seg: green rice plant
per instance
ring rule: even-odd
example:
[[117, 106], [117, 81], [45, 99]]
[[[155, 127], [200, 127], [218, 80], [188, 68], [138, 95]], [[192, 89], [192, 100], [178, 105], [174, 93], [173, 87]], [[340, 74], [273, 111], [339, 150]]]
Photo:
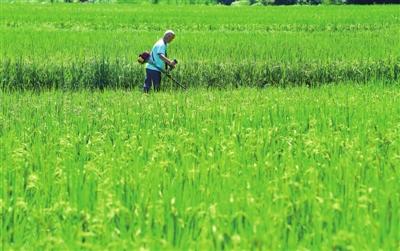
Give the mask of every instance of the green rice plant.
[[164, 92], [148, 96], [140, 93], [117, 90], [98, 92], [84, 91], [0, 92], [0, 179], [1, 183], [0, 194], [1, 243], [4, 249], [95, 249], [198, 249], [205, 250], [238, 249], [284, 250], [297, 249], [395, 250], [399, 243], [399, 220], [400, 194], [397, 168], [400, 164], [399, 154], [400, 116], [400, 94], [398, 85], [387, 85], [378, 81], [362, 86], [351, 83], [316, 88], [272, 88], [257, 91], [253, 88], [219, 91], [192, 89], [187, 92]]
[[0, 19], [2, 66], [1, 72], [2, 86], [18, 89], [59, 88], [97, 88], [122, 86], [128, 88], [142, 85], [143, 73], [136, 64], [137, 53], [150, 48], [166, 28], [173, 28], [177, 33], [177, 38], [169, 49], [170, 54], [181, 62], [176, 73], [182, 80], [194, 86], [249, 86], [305, 84], [309, 85], [350, 80], [365, 82], [375, 79], [394, 81], [398, 79], [400, 24], [399, 9], [395, 6], [371, 6], [367, 8], [352, 6], [339, 6], [300, 8], [231, 8], [199, 6], [163, 6], [156, 11], [167, 17], [161, 21], [154, 17], [154, 7], [133, 5], [44, 5], [4, 4], [0, 6], [3, 15]]
[[[365, 83], [373, 80], [377, 80], [395, 83], [399, 81], [400, 65], [399, 59], [360, 62], [356, 61], [348, 62], [335, 61], [329, 62], [288, 63], [274, 64], [246, 64], [238, 63], [232, 64], [214, 63], [210, 64], [194, 63], [190, 65], [182, 65], [173, 74], [188, 87], [212, 87], [221, 88], [247, 86], [251, 87], [284, 86], [298, 85], [317, 86], [324, 84], [351, 81], [355, 83]], [[0, 68], [1, 88], [5, 90], [28, 90], [61, 89], [68, 90], [91, 89], [133, 89], [142, 87], [144, 80], [144, 69], [136, 63], [132, 63], [127, 59], [112, 59], [104, 57], [98, 57], [79, 61], [71, 61], [60, 64], [48, 62], [43, 63], [32, 61], [26, 61], [22, 59], [14, 60], [10, 59], [4, 60]], [[163, 84], [164, 90], [172, 87], [166, 78]]]

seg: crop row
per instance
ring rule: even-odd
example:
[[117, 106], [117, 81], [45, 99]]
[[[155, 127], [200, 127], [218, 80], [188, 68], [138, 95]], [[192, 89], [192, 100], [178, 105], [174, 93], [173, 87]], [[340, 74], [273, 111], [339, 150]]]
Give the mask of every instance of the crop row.
[[123, 24], [129, 24], [133, 25], [142, 24], [151, 27], [159, 27], [181, 25], [215, 25], [244, 24], [248, 25], [257, 24], [261, 25], [272, 24], [283, 24], [300, 25], [304, 24], [327, 25], [335, 24], [339, 25], [376, 24], [386, 24], [397, 27], [400, 23], [400, 6], [395, 5], [387, 6], [371, 6], [367, 8], [358, 6], [327, 6], [295, 7], [278, 7], [256, 8], [249, 7], [233, 8], [218, 6], [170, 6], [126, 5], [89, 5], [39, 4], [1, 4], [0, 8], [2, 12], [0, 23], [25, 23], [35, 26], [41, 23], [53, 22], [58, 23], [74, 23], [107, 24], [111, 26]]
[[[207, 64], [197, 63], [182, 66], [173, 73], [177, 78], [187, 85], [193, 87], [230, 87], [247, 86], [264, 87], [270, 85], [286, 86], [291, 85], [317, 85], [326, 83], [346, 81], [365, 82], [377, 79], [390, 82], [399, 80], [400, 74], [400, 59], [394, 60], [342, 62], [338, 61], [326, 62], [313, 62], [293, 64], [282, 63], [278, 64], [222, 64]], [[130, 89], [142, 85], [144, 74], [143, 67], [125, 60], [102, 58], [92, 58], [94, 59], [60, 64], [47, 62], [41, 63], [22, 60], [3, 60], [0, 70], [1, 89], [8, 90], [67, 89], [72, 90], [81, 89], [126, 88]]]

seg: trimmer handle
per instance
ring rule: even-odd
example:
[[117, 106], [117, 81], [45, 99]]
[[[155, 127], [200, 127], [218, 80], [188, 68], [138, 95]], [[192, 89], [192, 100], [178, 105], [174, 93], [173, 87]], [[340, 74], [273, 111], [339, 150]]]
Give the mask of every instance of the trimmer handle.
[[[170, 71], [174, 69], [174, 67], [169, 65], [167, 65], [167, 68], [170, 68], [168, 70]], [[178, 62], [175, 58], [173, 61], [175, 65], [179, 63]]]

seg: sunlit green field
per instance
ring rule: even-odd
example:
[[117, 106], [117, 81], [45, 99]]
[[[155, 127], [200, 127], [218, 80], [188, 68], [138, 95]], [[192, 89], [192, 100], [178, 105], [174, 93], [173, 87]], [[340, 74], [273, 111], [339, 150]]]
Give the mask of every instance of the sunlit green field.
[[[370, 250], [400, 250], [400, 6], [322, 6], [250, 7], [90, 4], [2, 4], [0, 11], [0, 250], [322, 250], [333, 251]], [[166, 29], [174, 29], [177, 35], [167, 52], [180, 62], [172, 74], [189, 89], [185, 92], [164, 77], [160, 93], [142, 94], [144, 68], [136, 62], [137, 54], [150, 48]]]
[[318, 85], [343, 81], [363, 82], [373, 80], [398, 81], [400, 77], [400, 5], [384, 6], [316, 6], [260, 7], [192, 6], [105, 5], [89, 4], [65, 5], [61, 4], [1, 4], [0, 9], [0, 54], [2, 58], [0, 63], [1, 89], [52, 89], [120, 88], [129, 89], [140, 87], [143, 81], [143, 68], [136, 61], [137, 55], [145, 50], [150, 50], [154, 42], [168, 29], [174, 29], [178, 37], [168, 48], [169, 55], [180, 62], [174, 75], [188, 86], [217, 87], [236, 86], [299, 85]]
[[126, 91], [86, 92], [1, 93], [0, 137], [1, 189], [1, 241], [5, 249], [94, 249], [137, 250], [141, 248], [152, 250], [179, 249], [208, 250], [225, 248], [240, 250], [396, 250], [400, 243], [399, 211], [400, 207], [400, 91], [398, 86], [385, 86], [378, 83], [363, 86], [349, 84], [312, 89], [302, 88], [284, 89], [217, 91], [194, 90], [187, 92], [167, 92], [150, 95]]

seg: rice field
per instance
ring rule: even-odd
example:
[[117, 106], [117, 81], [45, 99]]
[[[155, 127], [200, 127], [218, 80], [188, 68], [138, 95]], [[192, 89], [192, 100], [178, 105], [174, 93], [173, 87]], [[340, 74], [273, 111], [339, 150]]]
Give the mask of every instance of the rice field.
[[[256, 87], [298, 85], [308, 85], [313, 86], [344, 81], [351, 81], [361, 83], [373, 80], [398, 82], [400, 72], [400, 5], [384, 6], [321, 6], [257, 7], [191, 6], [107, 5], [22, 4], [2, 4], [0, 8], [0, 30], [2, 34], [0, 38], [2, 60], [0, 66], [1, 88], [13, 90], [67, 89], [71, 90], [91, 88], [133, 89], [143, 85], [143, 68], [136, 63], [137, 54], [149, 49], [167, 28], [175, 29], [178, 37], [169, 48], [169, 54], [181, 62], [175, 73], [176, 77], [190, 87], [215, 87], [219, 88], [245, 86]], [[156, 15], [166, 17], [159, 20]]]
[[[1, 3], [0, 12], [0, 250], [329, 250], [340, 251], [363, 250], [399, 250], [400, 242], [400, 28], [400, 6], [303, 6], [281, 7], [166, 6], [102, 4], [15, 4]], [[167, 79], [163, 80], [161, 93], [142, 94], [144, 68], [136, 63], [137, 54], [149, 48], [168, 27], [177, 31], [176, 40], [169, 46], [169, 54], [180, 62], [172, 74], [189, 88], [185, 91], [178, 89]]]
[[135, 92], [118, 91], [65, 93], [57, 92], [2, 94], [1, 160], [3, 164], [1, 209], [2, 213], [2, 242], [5, 248], [40, 249], [143, 249], [156, 250], [163, 249], [202, 250], [206, 249], [267, 250], [317, 249], [324, 250], [397, 250], [400, 238], [399, 218], [400, 114], [400, 92], [398, 87], [388, 87], [374, 83], [367, 86], [332, 86], [318, 89], [296, 88], [256, 91], [252, 89], [210, 92], [196, 90], [185, 93], [166, 92], [148, 96]]

